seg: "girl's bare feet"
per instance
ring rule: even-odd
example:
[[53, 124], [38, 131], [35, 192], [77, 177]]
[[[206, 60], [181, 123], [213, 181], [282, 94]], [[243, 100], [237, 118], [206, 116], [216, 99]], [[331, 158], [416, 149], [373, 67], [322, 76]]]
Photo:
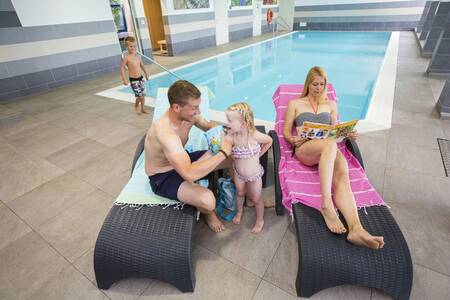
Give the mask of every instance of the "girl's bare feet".
[[339, 234], [346, 232], [346, 229], [342, 223], [339, 219], [336, 212], [333, 207], [322, 207], [321, 212], [323, 216], [327, 226], [331, 232]]
[[149, 111], [145, 110], [145, 108], [142, 108], [141, 112], [145, 114], [149, 114]]
[[366, 231], [361, 225], [360, 225], [350, 231], [347, 237], [348, 241], [356, 245], [363, 246], [373, 249], [379, 249], [383, 248], [384, 244], [384, 238], [381, 236], [373, 236]]
[[260, 220], [262, 221], [257, 221], [254, 226], [252, 230], [251, 229], [251, 233], [256, 234], [260, 233], [262, 231], [264, 223], [264, 220]]
[[237, 225], [239, 225], [241, 221], [242, 213], [242, 211], [238, 211], [235, 216], [232, 220], [233, 223]]
[[208, 226], [209, 226], [211, 230], [217, 233], [223, 231], [225, 228], [222, 222], [218, 219], [217, 215], [213, 212], [208, 215], [206, 215], [206, 222]]

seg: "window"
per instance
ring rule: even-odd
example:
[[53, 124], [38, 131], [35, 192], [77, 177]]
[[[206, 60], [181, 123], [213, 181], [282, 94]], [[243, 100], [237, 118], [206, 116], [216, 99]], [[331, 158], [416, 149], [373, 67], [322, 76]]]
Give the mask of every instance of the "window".
[[252, 0], [231, 0], [230, 3], [230, 7], [247, 6], [252, 6]]
[[127, 32], [127, 28], [126, 24], [124, 11], [122, 6], [121, 1], [117, 1], [111, 0], [110, 3], [114, 21], [115, 26], [118, 33], [125, 32]]
[[173, 0], [173, 5], [175, 10], [180, 9], [193, 9], [204, 8], [208, 8], [210, 7], [209, 0]]
[[278, 4], [278, 0], [263, 0], [263, 5], [276, 5]]

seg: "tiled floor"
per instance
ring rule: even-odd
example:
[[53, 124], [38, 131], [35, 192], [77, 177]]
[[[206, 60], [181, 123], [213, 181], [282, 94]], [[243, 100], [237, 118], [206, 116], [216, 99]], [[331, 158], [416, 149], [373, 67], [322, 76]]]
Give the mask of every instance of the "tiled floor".
[[[106, 291], [97, 289], [93, 270], [93, 248], [100, 227], [113, 201], [128, 179], [132, 155], [139, 139], [151, 123], [151, 116], [135, 116], [131, 104], [95, 96], [96, 92], [121, 84], [117, 73], [102, 78], [58, 89], [51, 92], [0, 104], [0, 299], [216, 299], [296, 299], [294, 284], [298, 259], [296, 236], [289, 217], [276, 217], [273, 210], [266, 211], [266, 224], [262, 234], [255, 236], [248, 232], [255, 217], [254, 210], [247, 210], [241, 227], [227, 223], [225, 232], [213, 235], [201, 221], [195, 232], [194, 262], [197, 281], [195, 293], [184, 294], [164, 283], [142, 279], [130, 279], [119, 282]], [[450, 138], [450, 120], [439, 120], [433, 107], [443, 85], [443, 80], [427, 78], [424, 74], [429, 59], [421, 59], [413, 33], [405, 32], [401, 34], [392, 128], [387, 131], [364, 134], [359, 141], [370, 179], [389, 205], [409, 244], [414, 264], [412, 299], [448, 299], [450, 292], [450, 178], [445, 177], [436, 141], [437, 137]], [[363, 287], [343, 286], [325, 290], [315, 295], [313, 299], [377, 299], [388, 298], [382, 292]], [[174, 58], [157, 57], [162, 64], [173, 67], [238, 47], [267, 37], [262, 37], [238, 42]], [[272, 182], [264, 192], [266, 196], [273, 196], [274, 187]], [[155, 66], [149, 66], [150, 73], [160, 72]]]

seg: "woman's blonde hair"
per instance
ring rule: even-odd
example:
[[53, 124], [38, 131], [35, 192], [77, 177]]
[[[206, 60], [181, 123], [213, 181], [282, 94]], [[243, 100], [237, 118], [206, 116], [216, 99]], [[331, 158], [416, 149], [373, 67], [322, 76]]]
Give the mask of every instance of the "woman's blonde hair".
[[328, 101], [327, 96], [327, 76], [324, 70], [319, 66], [313, 66], [309, 71], [305, 80], [304, 87], [301, 96], [301, 98], [307, 97], [309, 94], [309, 85], [314, 81], [316, 77], [321, 77], [323, 78], [325, 82], [325, 86], [323, 90], [320, 95], [319, 102], [320, 104], [325, 103]]
[[242, 119], [246, 125], [248, 130], [248, 132], [254, 132], [256, 129], [254, 123], [254, 116], [250, 106], [246, 103], [244, 102], [240, 102], [229, 106], [227, 110], [231, 111], [235, 111], [241, 114]]

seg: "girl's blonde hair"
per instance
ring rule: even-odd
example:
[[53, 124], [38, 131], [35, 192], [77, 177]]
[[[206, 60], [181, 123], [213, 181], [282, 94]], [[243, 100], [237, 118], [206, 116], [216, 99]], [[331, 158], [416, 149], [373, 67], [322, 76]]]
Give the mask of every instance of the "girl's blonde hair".
[[314, 81], [316, 77], [321, 77], [323, 78], [325, 82], [325, 86], [323, 90], [320, 95], [319, 102], [320, 103], [322, 104], [327, 102], [328, 101], [327, 96], [327, 76], [325, 72], [322, 68], [318, 66], [313, 66], [309, 71], [305, 80], [304, 87], [301, 96], [301, 98], [307, 97], [309, 94], [309, 85]]
[[254, 116], [250, 106], [246, 103], [244, 102], [240, 102], [229, 106], [227, 110], [231, 111], [235, 111], [241, 114], [242, 119], [246, 125], [248, 130], [248, 132], [254, 132], [256, 129], [254, 123]]

